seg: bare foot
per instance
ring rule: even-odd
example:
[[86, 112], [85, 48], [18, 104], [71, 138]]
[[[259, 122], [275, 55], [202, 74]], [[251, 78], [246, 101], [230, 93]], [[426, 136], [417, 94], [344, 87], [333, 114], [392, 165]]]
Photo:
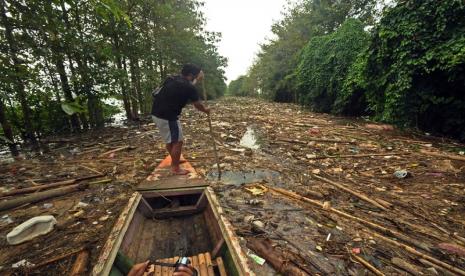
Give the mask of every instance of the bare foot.
[[178, 175], [185, 175], [189, 173], [189, 171], [182, 169], [178, 167], [179, 168], [172, 168], [171, 171], [173, 174]]

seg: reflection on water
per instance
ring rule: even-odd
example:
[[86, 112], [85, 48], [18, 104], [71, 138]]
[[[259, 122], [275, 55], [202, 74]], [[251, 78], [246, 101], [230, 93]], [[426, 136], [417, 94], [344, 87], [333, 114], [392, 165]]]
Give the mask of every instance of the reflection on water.
[[4, 146], [6, 147], [0, 147], [0, 163], [10, 163], [14, 161], [14, 159], [11, 154], [8, 147]]
[[112, 115], [111, 120], [110, 126], [119, 127], [123, 127], [126, 120], [126, 115], [125, 111], [123, 107], [123, 101], [118, 99], [112, 98], [108, 98], [103, 100], [104, 103], [110, 105], [117, 107], [120, 111], [116, 114]]
[[254, 149], [259, 149], [260, 147], [259, 143], [258, 145], [258, 140], [257, 135], [253, 128], [249, 126], [248, 128], [247, 126], [247, 130], [243, 136], [240, 141], [240, 145], [247, 148]]
[[[270, 170], [254, 170], [246, 172], [240, 171], [227, 171], [222, 173], [220, 181], [226, 185], [239, 185], [252, 183], [264, 181], [269, 182], [276, 182], [280, 175], [278, 172]], [[218, 180], [218, 174], [215, 170], [206, 175], [208, 180]]]

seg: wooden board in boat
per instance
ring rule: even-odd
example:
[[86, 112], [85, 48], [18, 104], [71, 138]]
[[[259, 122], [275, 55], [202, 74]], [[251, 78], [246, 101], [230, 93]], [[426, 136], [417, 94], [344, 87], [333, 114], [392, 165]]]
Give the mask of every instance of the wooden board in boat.
[[203, 179], [199, 177], [195, 170], [189, 162], [182, 157], [180, 159], [184, 162], [179, 165], [183, 169], [189, 171], [189, 174], [185, 175], [176, 175], [172, 174], [170, 169], [171, 163], [171, 157], [168, 155], [154, 170], [147, 178], [138, 185], [136, 190], [141, 191], [152, 191], [165, 190], [169, 189], [171, 190], [175, 190], [199, 187], [205, 187], [209, 185]]
[[[188, 257], [193, 267], [197, 270], [200, 275], [211, 276], [219, 275], [220, 276], [227, 276], [226, 267], [225, 269], [224, 263], [221, 257], [216, 257], [218, 258], [212, 260], [211, 255], [208, 251], [204, 253], [201, 253], [194, 256], [190, 256]], [[172, 276], [174, 268], [168, 268], [158, 265], [150, 265], [147, 272], [143, 275]], [[174, 257], [176, 258], [157, 259], [157, 262], [161, 262], [166, 263], [175, 264], [179, 257]]]

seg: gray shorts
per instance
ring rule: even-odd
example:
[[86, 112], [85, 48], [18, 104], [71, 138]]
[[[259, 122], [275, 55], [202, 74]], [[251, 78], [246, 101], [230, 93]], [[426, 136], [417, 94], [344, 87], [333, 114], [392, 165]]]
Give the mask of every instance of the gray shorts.
[[159, 130], [161, 136], [165, 143], [167, 144], [180, 141], [183, 141], [183, 135], [181, 125], [179, 121], [180, 120], [175, 120], [171, 121], [159, 118], [155, 116], [152, 116], [152, 118]]

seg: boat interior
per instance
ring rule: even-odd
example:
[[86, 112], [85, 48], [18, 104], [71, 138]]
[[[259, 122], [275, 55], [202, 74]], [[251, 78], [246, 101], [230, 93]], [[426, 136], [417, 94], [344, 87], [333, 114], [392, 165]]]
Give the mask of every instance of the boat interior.
[[[153, 261], [173, 263], [181, 256], [190, 257], [191, 262], [201, 276], [222, 275], [236, 275], [236, 271], [220, 227], [215, 218], [213, 209], [206, 195], [206, 190], [204, 188], [186, 190], [179, 192], [147, 191], [143, 192], [121, 244], [119, 251], [137, 263], [148, 260]], [[174, 268], [159, 267], [158, 265], [151, 268], [155, 275], [171, 275]]]

